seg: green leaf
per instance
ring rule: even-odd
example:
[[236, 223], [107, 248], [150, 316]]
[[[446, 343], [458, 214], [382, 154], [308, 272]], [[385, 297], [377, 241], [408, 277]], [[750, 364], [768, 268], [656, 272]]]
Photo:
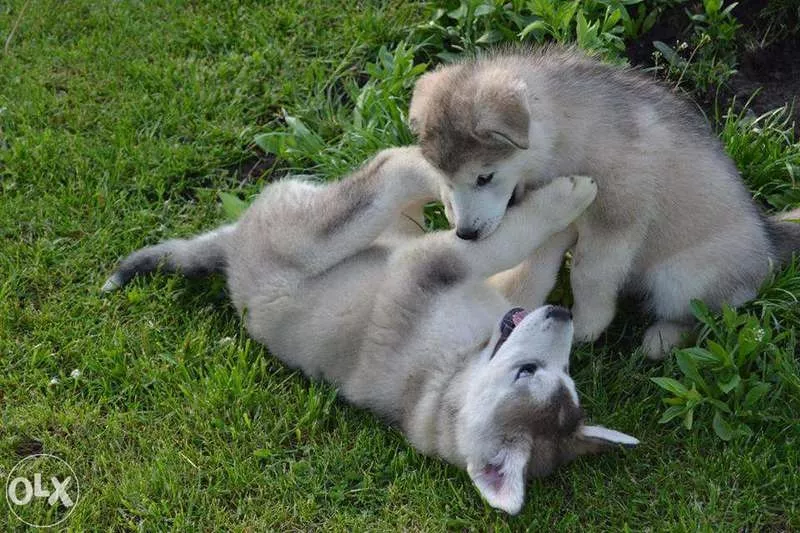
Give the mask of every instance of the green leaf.
[[676, 353], [676, 360], [680, 369], [686, 377], [687, 377], [704, 391], [708, 391], [708, 385], [699, 372], [695, 362], [689, 354], [688, 354], [682, 350]]
[[272, 458], [274, 454], [268, 449], [257, 449], [253, 451], [253, 456], [257, 458], [269, 459]]
[[677, 417], [682, 415], [686, 409], [684, 406], [671, 406], [664, 412], [657, 423], [664, 424], [668, 422]]
[[757, 384], [750, 388], [745, 397], [743, 402], [744, 408], [750, 409], [754, 407], [766, 394], [771, 389], [771, 384], [763, 382], [758, 382]]
[[287, 124], [295, 135], [300, 136], [307, 136], [312, 134], [308, 128], [299, 118], [289, 115], [285, 115], [285, 120]]
[[622, 17], [623, 8], [618, 8], [611, 11], [609, 6], [606, 13], [610, 12], [609, 16], [608, 16], [603, 25], [603, 29], [607, 31], [613, 27]]
[[709, 339], [706, 344], [711, 352], [718, 360], [722, 367], [729, 367], [733, 366], [733, 358], [729, 351], [719, 344]]
[[665, 398], [662, 400], [665, 404], [670, 405], [684, 405], [686, 404], [686, 400], [685, 398], [673, 397], [668, 397], [670, 398]]
[[731, 14], [731, 12], [738, 4], [738, 2], [733, 2], [733, 3], [727, 6], [722, 12], [722, 14], [726, 16]]
[[264, 152], [277, 155], [283, 154], [287, 145], [292, 141], [286, 141], [291, 138], [291, 135], [286, 132], [271, 132], [258, 135], [254, 138], [254, 141]]
[[730, 330], [734, 330], [739, 324], [741, 319], [734, 308], [725, 304], [722, 309], [723, 322], [726, 327]]
[[474, 13], [474, 17], [479, 17], [484, 16], [493, 12], [495, 8], [491, 3], [485, 3], [480, 5], [475, 9]]
[[687, 430], [691, 430], [693, 425], [693, 409], [689, 409], [685, 414], [684, 416], [684, 420], [683, 424], [684, 426]]
[[721, 364], [725, 361], [721, 359], [707, 350], [700, 347], [690, 347], [678, 351], [677, 354], [683, 353], [685, 354], [697, 363], [717, 363]]
[[640, 29], [640, 34], [643, 34], [647, 32], [652, 29], [656, 22], [659, 14], [659, 10], [653, 9], [647, 16], [644, 20]]
[[711, 398], [709, 398], [706, 400], [719, 410], [727, 414], [731, 414], [732, 412], [729, 406], [725, 403], [719, 400]]
[[747, 437], [753, 435], [753, 430], [746, 424], [742, 422], [738, 422], [735, 428], [735, 436]]
[[733, 429], [724, 417], [720, 411], [716, 411], [712, 421], [713, 428], [718, 437], [724, 441], [730, 441], [734, 435]]
[[222, 208], [226, 218], [231, 221], [237, 220], [242, 213], [247, 209], [248, 205], [247, 203], [243, 201], [233, 194], [220, 191], [219, 190], [218, 195], [222, 203]]
[[476, 43], [485, 44], [492, 44], [501, 41], [503, 38], [503, 34], [498, 30], [490, 30], [479, 37], [476, 41]]
[[580, 46], [584, 47], [588, 41], [589, 27], [586, 19], [584, 16], [582, 11], [577, 12], [577, 21], [576, 32], [577, 40]]
[[439, 19], [447, 13], [446, 9], [442, 8], [438, 8], [434, 13], [432, 20], [435, 21]]
[[452, 19], [459, 21], [465, 18], [468, 11], [468, 6], [466, 1], [462, 1], [460, 5], [457, 9], [449, 11], [447, 14]]
[[738, 339], [739, 347], [739, 354], [744, 360], [758, 348], [765, 335], [763, 330], [757, 320], [751, 318], [746, 325], [739, 333]]
[[519, 34], [519, 38], [523, 39], [530, 33], [536, 31], [543, 31], [547, 33], [552, 33], [548, 25], [545, 21], [540, 19], [533, 22], [527, 25]]
[[[690, 305], [693, 315], [702, 322], [707, 323], [710, 319], [713, 323], [713, 319], [707, 306], [702, 300], [692, 299]], [[674, 63], [670, 57], [674, 58], [677, 56], [676, 52], [666, 44], [660, 41], [654, 41], [653, 43], [656, 49], [658, 49], [670, 63]]]
[[692, 405], [696, 405], [702, 402], [704, 398], [698, 391], [695, 384], [693, 382], [692, 386], [687, 395], [687, 403], [691, 402]]
[[738, 386], [741, 381], [741, 379], [738, 373], [735, 373], [729, 380], [725, 381], [718, 381], [717, 384], [723, 393], [728, 394], [732, 390]]
[[689, 391], [683, 384], [673, 378], [663, 377], [654, 377], [650, 379], [660, 387], [674, 394], [679, 397], [686, 397]]
[[[568, 39], [568, 34], [572, 20], [575, 16], [578, 6], [580, 0], [576, 0], [573, 2], [563, 2], [560, 9], [558, 11], [559, 24], [556, 26], [561, 30], [559, 35], [556, 40], [563, 41]], [[578, 13], [582, 16], [582, 10]]]
[[286, 115], [285, 118], [287, 125], [299, 147], [301, 146], [306, 153], [312, 153], [324, 150], [326, 145], [320, 136], [311, 130], [297, 117]]
[[703, 0], [704, 9], [707, 14], [714, 14], [719, 12], [722, 4], [722, 0]]

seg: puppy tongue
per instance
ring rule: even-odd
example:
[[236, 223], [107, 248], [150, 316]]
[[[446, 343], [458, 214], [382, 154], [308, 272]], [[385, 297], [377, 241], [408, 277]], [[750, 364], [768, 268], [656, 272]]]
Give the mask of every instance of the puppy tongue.
[[501, 322], [501, 335], [507, 337], [511, 332], [524, 318], [529, 312], [521, 308], [513, 308], [505, 314]]
[[502, 319], [500, 325], [501, 335], [493, 351], [492, 356], [493, 357], [501, 346], [507, 339], [513, 330], [524, 318], [529, 312], [521, 308], [513, 308], [506, 313]]

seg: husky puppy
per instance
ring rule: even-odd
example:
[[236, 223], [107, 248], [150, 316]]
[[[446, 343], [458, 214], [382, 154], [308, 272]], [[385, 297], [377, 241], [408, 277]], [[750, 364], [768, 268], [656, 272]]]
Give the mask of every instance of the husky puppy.
[[583, 177], [561, 177], [522, 200], [491, 238], [471, 243], [457, 238], [452, 231], [424, 235], [419, 224], [424, 203], [437, 195], [439, 177], [415, 147], [386, 149], [358, 171], [340, 181], [324, 185], [289, 179], [269, 185], [238, 222], [187, 240], [176, 239], [142, 249], [125, 258], [103, 288], [107, 291], [121, 287], [135, 275], [160, 269], [191, 275], [224, 272], [232, 301], [245, 322], [248, 332], [287, 364], [300, 369], [308, 376], [333, 382], [348, 401], [371, 410], [401, 428], [416, 448], [466, 469], [481, 494], [493, 506], [514, 514], [522, 507], [526, 476], [541, 476], [578, 455], [621, 445], [634, 447], [639, 441], [620, 432], [584, 424], [575, 386], [567, 371], [573, 330], [569, 311], [549, 305], [529, 313], [512, 305], [484, 282], [488, 277], [516, 265], [558, 231], [562, 231], [591, 203], [597, 191], [593, 180]]
[[690, 105], [665, 88], [634, 71], [604, 64], [573, 49], [554, 47], [531, 51], [502, 52], [439, 68], [421, 77], [415, 88], [408, 117], [426, 158], [444, 173], [443, 192], [446, 213], [462, 239], [482, 239], [496, 230], [507, 209], [526, 189], [539, 187], [560, 175], [591, 174], [598, 181], [597, 199], [569, 230], [549, 242], [516, 269], [501, 276], [511, 301], [528, 306], [541, 305], [551, 290], [565, 250], [574, 247], [571, 282], [575, 298], [573, 312], [576, 341], [595, 341], [614, 318], [618, 294], [624, 290], [644, 295], [656, 322], [646, 331], [642, 348], [649, 357], [659, 359], [691, 329], [690, 299], [698, 298], [717, 308], [724, 302], [735, 306], [753, 298], [774, 261], [786, 260], [800, 245], [800, 226], [765, 218], [755, 206], [734, 165], [704, 121]]

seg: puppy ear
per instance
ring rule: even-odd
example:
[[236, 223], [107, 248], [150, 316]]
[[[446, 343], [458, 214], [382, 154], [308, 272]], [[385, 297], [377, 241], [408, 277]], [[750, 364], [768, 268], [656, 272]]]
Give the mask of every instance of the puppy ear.
[[410, 128], [415, 135], [419, 135], [424, 129], [434, 95], [437, 91], [444, 74], [440, 69], [427, 73], [420, 77], [415, 84], [409, 108], [408, 121]]
[[574, 447], [573, 452], [577, 455], [606, 452], [619, 447], [633, 448], [639, 444], [639, 440], [627, 434], [600, 426], [580, 425], [575, 434]]
[[475, 132], [478, 137], [489, 137], [498, 142], [512, 146], [518, 149], [527, 149], [529, 145], [529, 127], [530, 113], [528, 108], [527, 85], [521, 80], [514, 79], [510, 80], [499, 75], [498, 78], [479, 87], [475, 102]]
[[512, 515], [519, 513], [524, 502], [525, 490], [525, 471], [530, 451], [518, 447], [504, 449], [493, 462], [480, 464], [468, 463], [467, 470], [474, 484], [484, 498], [492, 507], [500, 509]]

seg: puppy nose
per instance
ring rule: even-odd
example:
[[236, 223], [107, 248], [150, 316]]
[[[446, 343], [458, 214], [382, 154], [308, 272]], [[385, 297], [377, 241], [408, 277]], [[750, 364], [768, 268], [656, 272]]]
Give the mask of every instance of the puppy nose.
[[572, 313], [568, 309], [558, 306], [550, 306], [546, 314], [546, 318], [564, 321], [568, 321], [572, 320]]
[[458, 228], [456, 232], [457, 237], [464, 240], [476, 240], [478, 236], [478, 230], [474, 229], [470, 229]]

